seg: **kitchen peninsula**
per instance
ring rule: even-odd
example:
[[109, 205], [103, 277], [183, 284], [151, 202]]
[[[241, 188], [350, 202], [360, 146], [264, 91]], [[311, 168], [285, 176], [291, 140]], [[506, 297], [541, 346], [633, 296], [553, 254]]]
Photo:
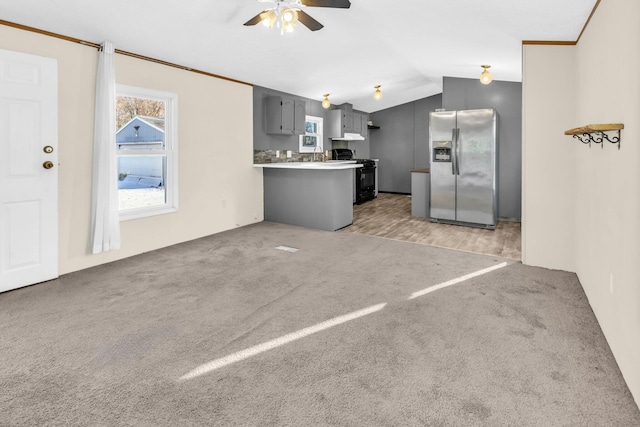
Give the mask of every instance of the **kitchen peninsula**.
[[363, 166], [353, 161], [331, 161], [327, 162], [298, 162], [253, 164], [257, 168], [263, 168], [264, 192], [264, 220], [330, 231], [334, 231], [345, 227], [351, 224], [353, 220], [353, 194], [354, 170]]

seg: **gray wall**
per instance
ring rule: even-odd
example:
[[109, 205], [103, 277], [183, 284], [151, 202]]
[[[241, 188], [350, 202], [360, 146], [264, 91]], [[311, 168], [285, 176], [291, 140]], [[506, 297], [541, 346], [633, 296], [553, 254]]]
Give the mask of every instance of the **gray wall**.
[[[328, 109], [323, 108], [320, 100], [315, 100], [294, 95], [258, 86], [253, 86], [253, 119], [254, 150], [287, 150], [298, 151], [299, 147], [299, 137], [288, 135], [270, 135], [265, 132], [266, 126], [265, 121], [266, 97], [273, 95], [281, 95], [290, 96], [296, 99], [305, 101], [306, 107], [306, 115], [321, 117], [324, 119], [324, 133], [323, 150], [330, 150], [333, 148], [346, 148], [355, 149], [358, 158], [369, 158], [369, 140], [359, 141], [347, 141], [332, 143], [328, 136], [328, 129], [329, 111], [338, 108], [338, 106], [333, 105]], [[363, 113], [355, 109], [355, 112]]]
[[411, 194], [411, 170], [428, 167], [429, 162], [428, 153], [428, 113], [441, 107], [442, 95], [438, 94], [434, 96], [376, 112], [370, 114], [370, 118], [376, 126], [381, 126], [376, 130], [370, 130], [370, 157], [380, 159], [378, 172], [379, 180], [379, 191]]
[[410, 170], [428, 167], [428, 136], [429, 130], [428, 113], [438, 108], [453, 110], [488, 108], [494, 107], [498, 113], [499, 142], [498, 158], [499, 185], [498, 202], [499, 217], [521, 219], [521, 164], [522, 84], [517, 82], [507, 82], [495, 81], [488, 85], [483, 85], [476, 79], [468, 79], [445, 77], [443, 83], [443, 94], [434, 96], [373, 113], [369, 117], [382, 129], [370, 131], [370, 142], [371, 158], [380, 158], [379, 179], [379, 190], [388, 192], [411, 193]]
[[454, 110], [488, 108], [496, 108], [498, 115], [498, 168], [499, 176], [498, 211], [500, 217], [521, 219], [521, 206], [522, 146], [521, 142], [522, 128], [522, 84], [518, 82], [493, 81], [490, 85], [482, 85], [478, 79], [469, 79], [445, 77], [443, 83], [443, 90], [442, 107], [448, 110]]
[[[265, 133], [266, 126], [265, 121], [266, 97], [273, 95], [282, 95], [291, 96], [297, 99], [305, 101], [306, 107], [306, 114], [319, 117], [323, 117], [326, 122], [327, 118], [327, 111], [321, 105], [321, 101], [317, 101], [262, 87], [253, 86], [253, 115], [254, 119], [253, 123], [254, 131], [254, 149], [263, 150], [288, 150], [297, 151], [299, 148], [299, 136], [295, 135], [271, 135]], [[331, 148], [329, 140], [325, 138], [323, 142], [325, 150]]]

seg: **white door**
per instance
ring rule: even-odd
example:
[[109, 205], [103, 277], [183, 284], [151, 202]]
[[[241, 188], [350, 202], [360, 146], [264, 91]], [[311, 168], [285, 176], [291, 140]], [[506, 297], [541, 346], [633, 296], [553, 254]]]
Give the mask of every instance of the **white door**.
[[57, 61], [53, 59], [4, 50], [0, 50], [0, 292], [56, 278], [58, 274], [58, 170], [57, 111]]

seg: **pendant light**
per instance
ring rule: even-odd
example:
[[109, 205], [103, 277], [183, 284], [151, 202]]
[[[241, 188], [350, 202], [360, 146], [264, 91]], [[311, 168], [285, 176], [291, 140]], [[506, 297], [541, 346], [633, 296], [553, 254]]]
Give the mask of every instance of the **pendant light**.
[[485, 85], [491, 84], [492, 80], [492, 76], [490, 72], [487, 70], [492, 66], [488, 65], [482, 65], [480, 66], [484, 69], [480, 77], [480, 82]]
[[380, 100], [382, 97], [382, 93], [380, 90], [381, 85], [377, 85], [373, 87], [376, 89], [373, 95], [373, 98], [376, 100]]
[[323, 96], [324, 98], [322, 102], [322, 106], [324, 109], [328, 109], [330, 107], [331, 103], [329, 99], [328, 98], [329, 94], [324, 94]]

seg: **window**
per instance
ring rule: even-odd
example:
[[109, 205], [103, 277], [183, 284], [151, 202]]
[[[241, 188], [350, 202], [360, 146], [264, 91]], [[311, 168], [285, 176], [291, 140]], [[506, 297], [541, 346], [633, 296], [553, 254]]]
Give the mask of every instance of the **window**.
[[305, 121], [305, 134], [300, 136], [300, 142], [299, 153], [323, 153], [323, 140], [322, 136], [323, 132], [323, 117], [306, 116]]
[[177, 95], [143, 88], [118, 85], [116, 100], [116, 143], [120, 220], [126, 220], [178, 211], [177, 163]]

